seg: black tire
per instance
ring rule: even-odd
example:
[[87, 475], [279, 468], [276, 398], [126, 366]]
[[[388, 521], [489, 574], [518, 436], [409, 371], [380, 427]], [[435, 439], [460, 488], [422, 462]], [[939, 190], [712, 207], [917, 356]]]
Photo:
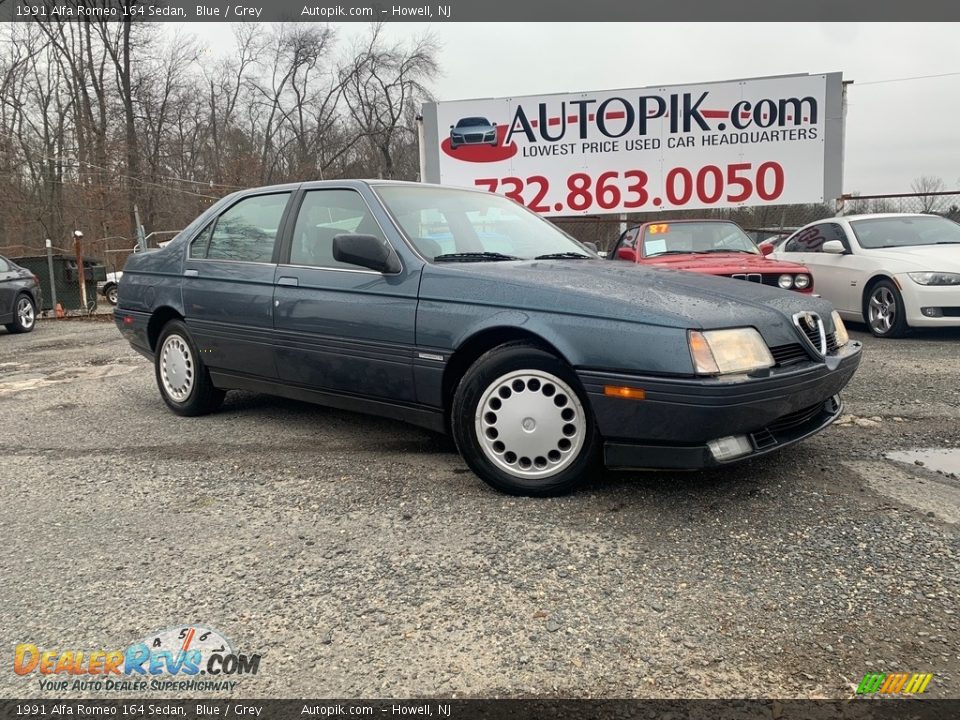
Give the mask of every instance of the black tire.
[[32, 331], [35, 327], [36, 323], [36, 304], [32, 297], [27, 293], [20, 293], [16, 298], [14, 302], [14, 308], [13, 321], [5, 326], [8, 332], [15, 334], [27, 333]]
[[882, 338], [900, 338], [908, 334], [910, 329], [906, 319], [905, 305], [901, 294], [892, 281], [884, 279], [876, 282], [870, 286], [864, 295], [863, 311], [864, 319], [870, 331], [874, 336]]
[[106, 285], [103, 289], [103, 295], [111, 305], [116, 306], [118, 298], [117, 297], [118, 286], [114, 283]]
[[[490, 350], [475, 361], [463, 376], [455, 392], [451, 410], [451, 431], [459, 452], [473, 472], [495, 489], [511, 495], [546, 497], [568, 493], [586, 480], [599, 463], [600, 440], [590, 406], [575, 375], [568, 365], [550, 353], [526, 342], [513, 342]], [[478, 426], [485, 428], [486, 439], [479, 438]], [[525, 450], [536, 456], [532, 460], [524, 455]], [[499, 434], [508, 428], [512, 435]], [[495, 407], [502, 415], [491, 412]]]
[[[184, 416], [199, 416], [215, 411], [222, 403], [226, 393], [213, 385], [207, 369], [203, 363], [185, 324], [178, 320], [172, 320], [165, 325], [157, 342], [154, 355], [155, 375], [159, 391], [165, 403], [174, 413]], [[173, 395], [178, 387], [183, 391], [182, 396]]]

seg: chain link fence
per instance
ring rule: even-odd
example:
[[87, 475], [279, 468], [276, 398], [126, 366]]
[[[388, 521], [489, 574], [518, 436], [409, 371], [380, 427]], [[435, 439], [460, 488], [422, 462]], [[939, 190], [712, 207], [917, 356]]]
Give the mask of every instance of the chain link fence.
[[[19, 245], [0, 247], [0, 254], [31, 271], [40, 279], [42, 292], [40, 311], [53, 315], [57, 314], [57, 304], [65, 315], [96, 312], [109, 313], [112, 307], [106, 300], [102, 293], [105, 284], [113, 280], [112, 274], [122, 271], [129, 256], [137, 251], [136, 242], [121, 235], [101, 238], [83, 239], [81, 253], [84, 270], [84, 281], [82, 289], [75, 247], [52, 245], [48, 254], [43, 242], [27, 245]], [[158, 231], [148, 236], [147, 247], [155, 247], [169, 239], [178, 231]]]
[[938, 214], [960, 223], [960, 190], [931, 193], [907, 193], [872, 195], [844, 195], [834, 204], [787, 205], [703, 210], [681, 210], [613, 215], [552, 218], [553, 223], [580, 241], [593, 242], [602, 251], [609, 253], [625, 229], [644, 222], [689, 219], [714, 219], [735, 221], [757, 242], [787, 234], [811, 222], [840, 215], [896, 212]]
[[869, 213], [914, 213], [937, 214], [960, 223], [960, 190], [922, 193], [882, 194], [873, 195], [847, 194], [840, 198], [841, 213], [847, 215]]
[[[905, 193], [869, 195], [845, 194], [834, 204], [787, 205], [705, 210], [682, 210], [611, 215], [553, 218], [552, 222], [578, 240], [595, 243], [600, 251], [609, 252], [625, 229], [644, 222], [689, 219], [717, 219], [735, 221], [757, 242], [787, 234], [811, 222], [835, 216], [869, 213], [918, 213], [937, 214], [960, 223], [960, 190], [923, 193]], [[112, 308], [100, 293], [109, 274], [122, 271], [129, 256], [138, 250], [136, 240], [121, 235], [83, 240], [82, 252], [85, 275], [86, 305], [83, 301], [75, 250], [71, 247], [53, 246], [51, 250], [53, 265], [52, 276], [44, 243], [0, 247], [0, 254], [29, 269], [40, 278], [43, 291], [43, 312], [55, 311], [54, 297], [65, 313], [108, 311]], [[154, 231], [147, 236], [147, 247], [160, 247], [179, 231]]]

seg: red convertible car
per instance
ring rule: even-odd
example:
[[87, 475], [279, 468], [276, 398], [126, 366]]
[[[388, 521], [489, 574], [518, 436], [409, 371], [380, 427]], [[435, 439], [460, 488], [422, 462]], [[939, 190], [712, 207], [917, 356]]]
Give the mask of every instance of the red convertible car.
[[724, 220], [676, 220], [650, 222], [628, 229], [620, 238], [610, 257], [615, 260], [634, 262], [661, 267], [735, 278], [805, 293], [813, 293], [813, 279], [808, 269], [803, 265], [769, 259], [736, 223]]

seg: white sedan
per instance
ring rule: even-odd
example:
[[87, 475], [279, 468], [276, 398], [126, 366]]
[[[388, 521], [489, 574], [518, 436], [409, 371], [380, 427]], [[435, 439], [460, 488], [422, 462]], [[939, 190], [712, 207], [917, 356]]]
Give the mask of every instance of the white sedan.
[[960, 326], [960, 224], [935, 215], [909, 214], [873, 214], [830, 218], [806, 225], [782, 241], [773, 244], [772, 257], [805, 265], [810, 269], [818, 293], [831, 302], [843, 318], [866, 323], [873, 334], [879, 337], [901, 337], [912, 327]]

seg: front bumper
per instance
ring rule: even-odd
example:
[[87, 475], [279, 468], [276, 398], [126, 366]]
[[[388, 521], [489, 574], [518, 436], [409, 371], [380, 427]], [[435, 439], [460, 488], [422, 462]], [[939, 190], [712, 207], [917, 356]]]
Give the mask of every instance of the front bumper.
[[[582, 371], [578, 373], [587, 393], [600, 433], [605, 438], [604, 455], [606, 466], [618, 468], [692, 469], [728, 464], [752, 458], [795, 443], [824, 429], [842, 412], [839, 392], [846, 386], [860, 362], [861, 343], [852, 341], [834, 355], [823, 360], [785, 368], [773, 368], [766, 377], [753, 377], [737, 382], [723, 382], [716, 379], [644, 377], [605, 372]], [[751, 452], [726, 462], [716, 460], [707, 445], [710, 441], [731, 436], [746, 436]], [[604, 395], [604, 387], [609, 385], [639, 388], [645, 391], [645, 400], [626, 399]]]
[[[951, 327], [960, 326], [960, 286], [923, 286], [913, 281], [906, 274], [895, 276], [904, 302], [907, 322], [910, 327]], [[923, 313], [924, 308], [934, 308], [933, 316]]]

